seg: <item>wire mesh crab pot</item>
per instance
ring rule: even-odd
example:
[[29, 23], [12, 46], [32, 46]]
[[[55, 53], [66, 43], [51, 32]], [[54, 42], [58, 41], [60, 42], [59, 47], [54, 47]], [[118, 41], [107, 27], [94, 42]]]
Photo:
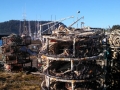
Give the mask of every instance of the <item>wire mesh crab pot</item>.
[[119, 83], [120, 85], [120, 30], [116, 29], [117, 30], [112, 31], [109, 36], [108, 40], [109, 42], [108, 41], [109, 45], [109, 48], [108, 46], [109, 50], [108, 52], [109, 52], [108, 62], [108, 66], [107, 73], [108, 71], [106, 79], [106, 85], [108, 90], [119, 90], [120, 88]]
[[74, 34], [76, 33], [75, 31], [72, 35], [64, 32], [62, 34], [58, 32], [58, 34], [57, 36], [51, 35], [53, 36], [44, 36], [42, 37], [46, 38], [46, 42], [41, 53], [43, 53], [43, 55], [41, 57], [42, 61], [44, 61], [45, 62], [43, 72], [45, 75], [45, 79], [41, 85], [43, 90], [102, 90], [104, 86], [104, 63], [104, 57], [102, 44], [101, 40], [103, 39], [103, 33], [96, 31], [88, 31], [90, 32], [85, 32]]
[[[28, 44], [29, 46], [30, 42], [30, 38], [26, 40], [25, 38], [26, 37], [22, 38], [19, 36], [15, 34], [12, 34], [6, 37], [2, 37], [2, 50], [3, 60], [5, 64], [4, 67], [5, 65], [5, 70], [10, 71], [17, 71], [16, 67], [17, 69], [18, 67], [18, 71], [22, 71], [23, 67], [25, 63], [30, 63], [30, 61], [32, 66], [32, 60], [30, 58], [29, 52], [28, 54], [26, 50], [22, 51], [24, 50], [20, 50], [24, 47], [27, 47]], [[28, 42], [26, 44], [25, 40], [26, 41]], [[29, 44], [28, 43], [29, 41]]]

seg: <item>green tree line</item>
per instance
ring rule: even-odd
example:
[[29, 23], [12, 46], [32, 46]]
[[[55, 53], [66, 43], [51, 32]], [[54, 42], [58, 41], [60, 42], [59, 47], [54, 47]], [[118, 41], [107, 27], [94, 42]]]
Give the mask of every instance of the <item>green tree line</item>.
[[[52, 21], [26, 21], [14, 20], [8, 20], [10, 21], [0, 22], [0, 33], [14, 33], [19, 34], [19, 30], [20, 28], [22, 32], [24, 29], [24, 22], [26, 27], [27, 25], [27, 30], [29, 25], [28, 24], [28, 22], [30, 22], [30, 28], [32, 33], [33, 33], [37, 30], [37, 26], [38, 22], [40, 23], [38, 24], [44, 24]], [[111, 29], [109, 30], [111, 31], [116, 29], [120, 29], [120, 25], [113, 25]], [[42, 27], [42, 30], [44, 30], [48, 29], [48, 25], [46, 25]], [[56, 29], [60, 23], [61, 24], [64, 24], [60, 22], [56, 22], [59, 24], [56, 25], [55, 26]], [[54, 24], [53, 22], [50, 26], [54, 25]], [[20, 27], [21, 24], [21, 29]]]
[[111, 31], [116, 29], [120, 29], [120, 25], [113, 25], [111, 29]]
[[[19, 29], [21, 29], [21, 31], [24, 30], [24, 26], [27, 26], [27, 30], [29, 25], [28, 24], [28, 22], [30, 22], [30, 24], [31, 32], [34, 33], [37, 29], [38, 22], [40, 23], [38, 24], [44, 24], [52, 21], [25, 21], [15, 20], [8, 20], [10, 21], [0, 22], [0, 33], [14, 33], [19, 34]], [[46, 25], [41, 28], [44, 30], [48, 29], [48, 25]], [[57, 25], [59, 24], [55, 25], [55, 28], [59, 26]], [[53, 23], [51, 24], [50, 25], [50, 26], [54, 25], [54, 23]], [[64, 23], [56, 22], [60, 24], [62, 24]]]

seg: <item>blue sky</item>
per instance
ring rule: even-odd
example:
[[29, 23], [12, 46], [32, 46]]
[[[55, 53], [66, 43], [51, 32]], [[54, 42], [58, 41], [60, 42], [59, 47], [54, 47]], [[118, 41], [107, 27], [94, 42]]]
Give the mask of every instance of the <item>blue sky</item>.
[[[51, 16], [54, 21], [56, 16], [56, 20], [59, 20], [66, 17], [73, 16], [74, 16], [74, 18], [68, 19], [62, 22], [68, 26], [76, 20], [78, 16], [79, 18], [83, 16], [84, 16], [84, 19], [81, 19], [78, 23], [79, 28], [80, 27], [80, 23], [83, 22], [85, 23], [85, 26], [98, 27], [104, 28], [108, 28], [108, 26], [112, 26], [111, 27], [114, 25], [120, 24], [120, 0], [1, 0], [0, 5], [0, 22], [2, 22], [12, 20], [23, 20], [23, 13], [26, 13], [26, 19], [29, 20], [44, 20], [46, 21], [51, 20]], [[78, 13], [77, 15], [77, 11], [80, 11], [79, 15]], [[75, 28], [77, 25], [74, 25]]]

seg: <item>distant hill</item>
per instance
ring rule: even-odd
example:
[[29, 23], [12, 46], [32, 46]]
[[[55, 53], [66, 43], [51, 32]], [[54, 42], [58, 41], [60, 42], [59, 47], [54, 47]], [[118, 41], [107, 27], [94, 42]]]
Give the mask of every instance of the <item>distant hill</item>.
[[[19, 34], [19, 29], [21, 29], [21, 31], [24, 30], [23, 27], [26, 26], [27, 26], [27, 30], [29, 25], [28, 24], [28, 22], [30, 22], [31, 33], [32, 32], [33, 34], [37, 29], [38, 22], [40, 23], [38, 24], [44, 24], [50, 22], [52, 21], [28, 21], [27, 21], [13, 20], [9, 20], [11, 21], [0, 22], [0, 33], [14, 33]], [[42, 30], [44, 30], [48, 29], [48, 25], [46, 25], [42, 27]], [[59, 23], [60, 24], [64, 24], [60, 22], [57, 22], [58, 24], [54, 26], [56, 27], [54, 28], [58, 27]], [[54, 23], [53, 23], [51, 24], [50, 25], [50, 26], [54, 25]], [[25, 25], [24, 25], [24, 21], [25, 23]], [[44, 32], [47, 33], [47, 32], [48, 31]]]

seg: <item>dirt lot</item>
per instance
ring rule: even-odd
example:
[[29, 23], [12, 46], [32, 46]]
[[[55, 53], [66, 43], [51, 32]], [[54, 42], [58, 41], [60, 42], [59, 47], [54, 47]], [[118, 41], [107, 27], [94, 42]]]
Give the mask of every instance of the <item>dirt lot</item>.
[[19, 73], [12, 73], [4, 72], [0, 72], [0, 90], [41, 90], [41, 84], [43, 77], [42, 77], [39, 75], [33, 75], [31, 74], [27, 75], [21, 72]]
[[[41, 83], [43, 79], [43, 76], [37, 75], [28, 74], [28, 75], [22, 72], [16, 73], [6, 72], [0, 71], [0, 90], [42, 90], [41, 87]], [[33, 61], [33, 66], [36, 67], [37, 67], [37, 61], [35, 58]], [[1, 48], [0, 51], [0, 60], [2, 60]]]

